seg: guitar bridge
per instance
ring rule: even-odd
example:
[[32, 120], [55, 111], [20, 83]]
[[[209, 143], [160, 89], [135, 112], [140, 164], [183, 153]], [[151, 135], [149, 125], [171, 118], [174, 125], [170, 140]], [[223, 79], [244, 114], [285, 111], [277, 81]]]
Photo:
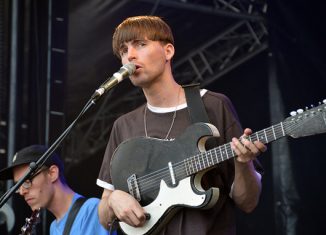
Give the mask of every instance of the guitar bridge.
[[137, 201], [141, 201], [140, 191], [139, 188], [136, 175], [134, 174], [130, 176], [127, 180], [128, 188], [129, 192]]

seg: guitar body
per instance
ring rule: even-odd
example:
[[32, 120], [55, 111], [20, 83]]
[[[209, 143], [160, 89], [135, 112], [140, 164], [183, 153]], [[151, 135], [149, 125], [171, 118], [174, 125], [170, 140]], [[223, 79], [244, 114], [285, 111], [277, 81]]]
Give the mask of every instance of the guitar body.
[[[197, 154], [205, 150], [204, 146], [207, 139], [212, 136], [219, 136], [217, 129], [212, 125], [204, 123], [198, 123], [191, 126], [179, 137], [173, 141], [169, 141], [152, 138], [137, 138], [128, 140], [119, 145], [115, 152], [111, 162], [111, 169], [112, 181], [115, 188], [130, 193], [127, 183], [128, 179], [132, 174], [141, 180], [141, 177], [168, 167], [169, 162], [174, 163], [183, 161], [187, 157]], [[127, 234], [139, 235], [142, 234], [152, 234], [159, 230], [180, 207], [205, 208], [209, 208], [217, 202], [220, 191], [216, 188], [212, 188], [206, 191], [203, 190], [200, 184], [202, 176], [206, 172], [201, 172], [193, 176], [177, 181], [173, 184], [169, 170], [166, 170], [160, 179], [155, 178], [158, 182], [156, 189], [148, 191], [140, 189], [141, 200], [139, 202], [144, 208], [146, 212], [150, 214], [150, 218], [142, 228], [135, 228], [125, 223], [120, 222], [121, 229]], [[152, 179], [149, 179], [150, 184]]]

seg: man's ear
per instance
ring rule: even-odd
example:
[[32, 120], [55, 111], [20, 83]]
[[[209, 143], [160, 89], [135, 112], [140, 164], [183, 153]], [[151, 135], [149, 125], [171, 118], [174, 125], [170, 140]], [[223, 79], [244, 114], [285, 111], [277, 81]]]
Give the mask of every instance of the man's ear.
[[52, 165], [51, 167], [50, 165], [48, 172], [50, 176], [51, 180], [51, 182], [55, 182], [59, 177], [59, 169], [56, 165]]
[[175, 52], [175, 48], [174, 47], [171, 43], [167, 43], [164, 47], [165, 50], [166, 60], [171, 60], [173, 57]]

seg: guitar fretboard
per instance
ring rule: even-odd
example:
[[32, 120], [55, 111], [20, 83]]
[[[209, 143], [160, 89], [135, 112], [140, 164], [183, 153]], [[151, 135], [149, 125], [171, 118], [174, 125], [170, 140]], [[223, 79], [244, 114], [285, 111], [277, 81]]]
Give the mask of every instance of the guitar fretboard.
[[[223, 161], [227, 160], [236, 156], [236, 154], [231, 147], [231, 143], [228, 143], [212, 149], [207, 151], [191, 157], [184, 160], [184, 170], [180, 172], [179, 178], [183, 178], [185, 173], [186, 177], [196, 173], [214, 166], [219, 163]], [[253, 142], [258, 140], [265, 144], [273, 141], [285, 136], [286, 132], [282, 121], [281, 123], [274, 125], [270, 127], [254, 133], [249, 136], [249, 140]]]

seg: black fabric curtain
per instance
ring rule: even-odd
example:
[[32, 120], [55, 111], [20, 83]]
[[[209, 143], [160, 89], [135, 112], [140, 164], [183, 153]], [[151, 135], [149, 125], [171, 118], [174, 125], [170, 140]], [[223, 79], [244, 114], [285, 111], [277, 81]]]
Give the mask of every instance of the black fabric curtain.
[[[324, 22], [322, 10], [322, 1], [286, 1], [274, 0], [269, 2], [269, 14], [268, 19], [273, 68], [280, 94], [282, 109], [288, 112], [307, 107], [315, 106], [326, 98], [326, 55]], [[326, 175], [324, 168], [326, 161], [326, 151], [323, 146], [326, 142], [325, 134], [295, 139], [288, 138], [287, 143], [283, 144], [277, 153], [285, 156], [288, 160], [280, 159], [273, 162], [274, 173], [279, 172], [273, 176], [274, 186], [274, 204], [275, 212], [276, 234], [285, 234], [289, 235], [296, 234], [323, 234], [323, 215], [326, 204], [324, 199], [326, 194], [323, 185], [323, 180]]]

